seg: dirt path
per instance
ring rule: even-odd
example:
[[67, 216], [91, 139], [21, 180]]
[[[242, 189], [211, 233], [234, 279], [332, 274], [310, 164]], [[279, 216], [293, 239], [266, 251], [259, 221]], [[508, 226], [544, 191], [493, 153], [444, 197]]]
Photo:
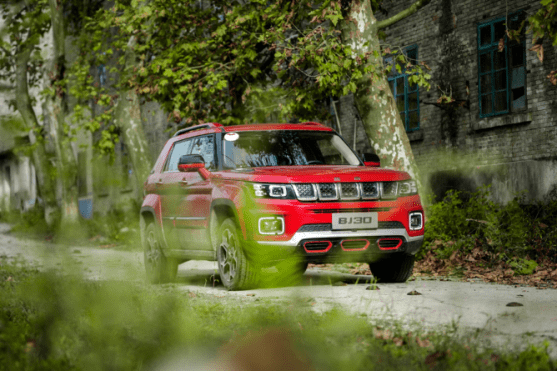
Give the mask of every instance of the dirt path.
[[[216, 263], [204, 261], [190, 261], [180, 266], [175, 286], [178, 291], [214, 296], [225, 301], [284, 301], [290, 297], [303, 298], [318, 314], [339, 305], [351, 312], [364, 315], [372, 319], [399, 320], [409, 328], [457, 327], [463, 332], [474, 331], [479, 340], [490, 341], [500, 346], [520, 349], [531, 343], [537, 343], [546, 340], [550, 343], [550, 355], [557, 359], [557, 290], [482, 283], [458, 282], [420, 279], [401, 284], [378, 284], [379, 290], [368, 290], [370, 277], [351, 275], [315, 269], [308, 270], [300, 286], [245, 291], [229, 292], [213, 281], [217, 276]], [[9, 226], [0, 223], [0, 259], [17, 258], [27, 261], [40, 268], [57, 270], [95, 280], [123, 280], [144, 283], [142, 253], [83, 247], [67, 247], [16, 238], [8, 234]], [[513, 302], [517, 306], [507, 306]]]

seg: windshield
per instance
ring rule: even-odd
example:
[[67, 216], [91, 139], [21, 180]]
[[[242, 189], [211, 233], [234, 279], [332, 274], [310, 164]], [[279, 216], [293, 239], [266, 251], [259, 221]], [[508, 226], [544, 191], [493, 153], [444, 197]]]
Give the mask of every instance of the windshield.
[[253, 167], [278, 166], [316, 165], [361, 165], [360, 160], [339, 136], [331, 132], [317, 131], [292, 131], [262, 131], [227, 133], [223, 138], [224, 167], [229, 169]]

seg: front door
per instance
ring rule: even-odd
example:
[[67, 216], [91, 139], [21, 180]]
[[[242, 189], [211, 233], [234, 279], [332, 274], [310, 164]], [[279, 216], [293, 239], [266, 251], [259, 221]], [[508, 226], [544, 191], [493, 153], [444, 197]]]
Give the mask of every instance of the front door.
[[[179, 204], [175, 222], [181, 244], [184, 249], [196, 251], [211, 251], [212, 247], [210, 243], [209, 226], [210, 209], [212, 200], [212, 196], [213, 184], [211, 179], [204, 180], [198, 172], [181, 173], [185, 175], [187, 183], [182, 186], [184, 192]], [[197, 154], [202, 156], [205, 162], [205, 167], [209, 170], [216, 170], [215, 143], [215, 135], [206, 135], [192, 138], [193, 143], [190, 149], [190, 154]]]
[[179, 206], [185, 195], [184, 187], [187, 183], [188, 173], [178, 172], [178, 159], [183, 155], [187, 155], [191, 149], [193, 142], [190, 138], [176, 143], [175, 142], [170, 152], [170, 155], [158, 180], [155, 180], [158, 186], [158, 193], [161, 199], [161, 209], [163, 228], [164, 233], [170, 249], [175, 250], [182, 250], [178, 229], [176, 227], [176, 218], [179, 213]]

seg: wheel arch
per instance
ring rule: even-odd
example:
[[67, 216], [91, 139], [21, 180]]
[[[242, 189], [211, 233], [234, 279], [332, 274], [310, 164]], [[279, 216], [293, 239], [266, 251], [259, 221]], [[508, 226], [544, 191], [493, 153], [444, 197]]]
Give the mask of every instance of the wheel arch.
[[211, 208], [211, 214], [209, 224], [210, 233], [211, 241], [214, 251], [216, 252], [216, 234], [220, 225], [228, 218], [233, 218], [242, 232], [245, 239], [245, 230], [242, 225], [242, 223], [237, 210], [233, 202], [227, 199], [217, 199], [212, 201]]
[[163, 243], [162, 245], [164, 249], [167, 249], [168, 245], [162, 229], [162, 226], [157, 218], [156, 210], [150, 206], [143, 206], [140, 210], [140, 236], [143, 247], [145, 243], [145, 230], [146, 226], [150, 223], [154, 223], [157, 231], [158, 231], [160, 241]]
[[142, 244], [142, 246], [145, 246], [145, 230], [148, 224], [156, 221], [155, 212], [154, 208], [147, 206], [145, 206], [140, 209], [140, 236]]

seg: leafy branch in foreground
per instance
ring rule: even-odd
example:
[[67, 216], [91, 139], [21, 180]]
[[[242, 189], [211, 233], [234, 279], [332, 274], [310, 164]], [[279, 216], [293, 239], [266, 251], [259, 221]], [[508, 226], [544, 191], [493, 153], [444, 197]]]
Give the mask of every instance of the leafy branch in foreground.
[[287, 370], [315, 369], [320, 370], [430, 370], [555, 369], [556, 363], [548, 356], [547, 345], [529, 346], [517, 353], [501, 352], [483, 343], [480, 337], [458, 335], [456, 326], [446, 329], [446, 333], [417, 330], [410, 332], [399, 323], [374, 321], [335, 309], [316, 315], [311, 299], [293, 297], [276, 300], [240, 301], [183, 291], [172, 287], [146, 287], [136, 282], [85, 281], [76, 276], [62, 276], [7, 264], [3, 258], [0, 262], [0, 369], [85, 370], [205, 369], [264, 370], [270, 369]]

